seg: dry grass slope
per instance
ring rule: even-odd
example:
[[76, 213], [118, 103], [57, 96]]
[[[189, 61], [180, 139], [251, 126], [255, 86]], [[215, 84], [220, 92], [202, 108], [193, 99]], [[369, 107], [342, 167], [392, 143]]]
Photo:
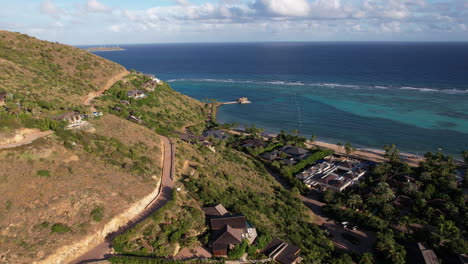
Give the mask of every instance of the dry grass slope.
[[[138, 146], [139, 154], [149, 158], [147, 162], [152, 168], [153, 176], [112, 163], [121, 159], [110, 160], [100, 155], [98, 146], [106, 141], [89, 141], [90, 146], [79, 142], [71, 149], [65, 147], [63, 139], [57, 136], [39, 140], [28, 146], [0, 151], [0, 191], [1, 195], [0, 210], [0, 263], [30, 263], [52, 253], [61, 246], [73, 243], [98, 230], [107, 222], [132, 204], [152, 191], [160, 177], [162, 145], [157, 134], [136, 124], [110, 115], [94, 121], [97, 136], [109, 140], [111, 145], [121, 141], [124, 147]], [[122, 160], [123, 163], [135, 166], [134, 160]]]
[[14, 94], [21, 94], [22, 96], [74, 105], [79, 104], [84, 96], [90, 92], [99, 90], [115, 75], [125, 70], [123, 66], [117, 64], [80, 49], [65, 45], [40, 40], [23, 34], [4, 31], [0, 31], [0, 88]]

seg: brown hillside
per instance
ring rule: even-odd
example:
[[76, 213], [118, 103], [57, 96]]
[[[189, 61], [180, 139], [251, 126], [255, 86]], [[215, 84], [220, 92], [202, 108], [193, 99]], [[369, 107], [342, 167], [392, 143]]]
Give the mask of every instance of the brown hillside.
[[[137, 201], [152, 192], [161, 176], [162, 145], [158, 135], [146, 128], [108, 114], [99, 120], [92, 121], [97, 130], [94, 134], [83, 132], [69, 134], [80, 138], [71, 141], [68, 135], [54, 135], [36, 141], [29, 145], [17, 148], [0, 150], [0, 263], [31, 263], [52, 254], [60, 247], [74, 243], [98, 231], [115, 216], [121, 213]], [[136, 163], [145, 157], [145, 163]]]
[[89, 92], [101, 90], [113, 76], [125, 71], [124, 67], [83, 50], [62, 44], [44, 41], [23, 34], [4, 31], [0, 31], [0, 89], [15, 94], [20, 94], [24, 97], [30, 97], [35, 99], [48, 100], [63, 104], [78, 105]]

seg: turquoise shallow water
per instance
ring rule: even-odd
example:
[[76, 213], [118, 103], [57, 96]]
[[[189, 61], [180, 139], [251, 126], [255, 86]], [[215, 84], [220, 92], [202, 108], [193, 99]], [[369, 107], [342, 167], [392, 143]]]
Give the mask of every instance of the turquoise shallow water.
[[418, 153], [440, 151], [455, 155], [468, 148], [468, 43], [441, 43], [435, 44], [401, 43], [260, 43], [256, 44], [182, 44], [136, 45], [125, 46], [126, 51], [97, 53], [102, 56], [122, 64], [128, 68], [154, 74], [170, 83], [173, 88], [197, 99], [214, 98], [220, 101], [231, 101], [238, 97], [246, 96], [254, 103], [247, 105], [226, 105], [219, 108], [218, 118], [219, 122], [238, 122], [242, 124], [256, 124], [270, 132], [297, 129], [305, 136], [316, 134], [319, 139], [334, 143], [348, 141], [357, 146], [379, 148], [386, 144], [394, 143], [403, 151]]

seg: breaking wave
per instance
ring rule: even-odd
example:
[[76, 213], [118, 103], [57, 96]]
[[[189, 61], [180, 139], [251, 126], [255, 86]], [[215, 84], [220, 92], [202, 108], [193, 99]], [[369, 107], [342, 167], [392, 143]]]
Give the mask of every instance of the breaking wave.
[[366, 89], [369, 90], [377, 89], [382, 90], [402, 90], [418, 92], [429, 93], [459, 94], [468, 94], [468, 89], [441, 89], [421, 87], [402, 86], [398, 86], [372, 85], [360, 85], [350, 84], [328, 83], [310, 83], [299, 81], [282, 81], [278, 80], [266, 81], [241, 80], [227, 79], [214, 79], [210, 78], [200, 79], [186, 79], [171, 79], [167, 80], [168, 83], [183, 82], [207, 82], [226, 83], [249, 84], [267, 85], [290, 86], [309, 86], [313, 87], [334, 88]]

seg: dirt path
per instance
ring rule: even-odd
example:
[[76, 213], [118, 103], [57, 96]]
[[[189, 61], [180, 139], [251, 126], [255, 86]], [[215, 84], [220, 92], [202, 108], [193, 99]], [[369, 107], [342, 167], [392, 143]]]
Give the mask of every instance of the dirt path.
[[124, 70], [110, 79], [104, 86], [102, 90], [90, 92], [86, 97], [83, 102], [84, 105], [86, 105], [90, 106], [93, 99], [98, 96], [102, 94], [113, 86], [116, 82], [120, 80], [125, 76], [129, 74], [130, 73], [126, 70]]
[[40, 138], [42, 138], [50, 135], [53, 134], [53, 131], [46, 131], [44, 132], [39, 132], [29, 133], [24, 135], [24, 139], [16, 143], [3, 145], [0, 145], [0, 149], [6, 149], [13, 148], [25, 145], [30, 144], [34, 141]]
[[132, 228], [150, 216], [168, 202], [172, 197], [172, 190], [174, 186], [174, 163], [175, 165], [174, 154], [175, 147], [173, 144], [167, 137], [161, 136], [164, 147], [164, 154], [162, 176], [160, 188], [160, 191], [153, 201], [137, 216], [125, 225], [121, 227], [115, 232], [112, 233], [107, 236], [105, 241], [103, 241], [97, 246], [78, 258], [69, 263], [76, 264], [83, 264], [91, 261], [107, 259], [112, 255], [112, 240], [118, 235], [123, 233]]

